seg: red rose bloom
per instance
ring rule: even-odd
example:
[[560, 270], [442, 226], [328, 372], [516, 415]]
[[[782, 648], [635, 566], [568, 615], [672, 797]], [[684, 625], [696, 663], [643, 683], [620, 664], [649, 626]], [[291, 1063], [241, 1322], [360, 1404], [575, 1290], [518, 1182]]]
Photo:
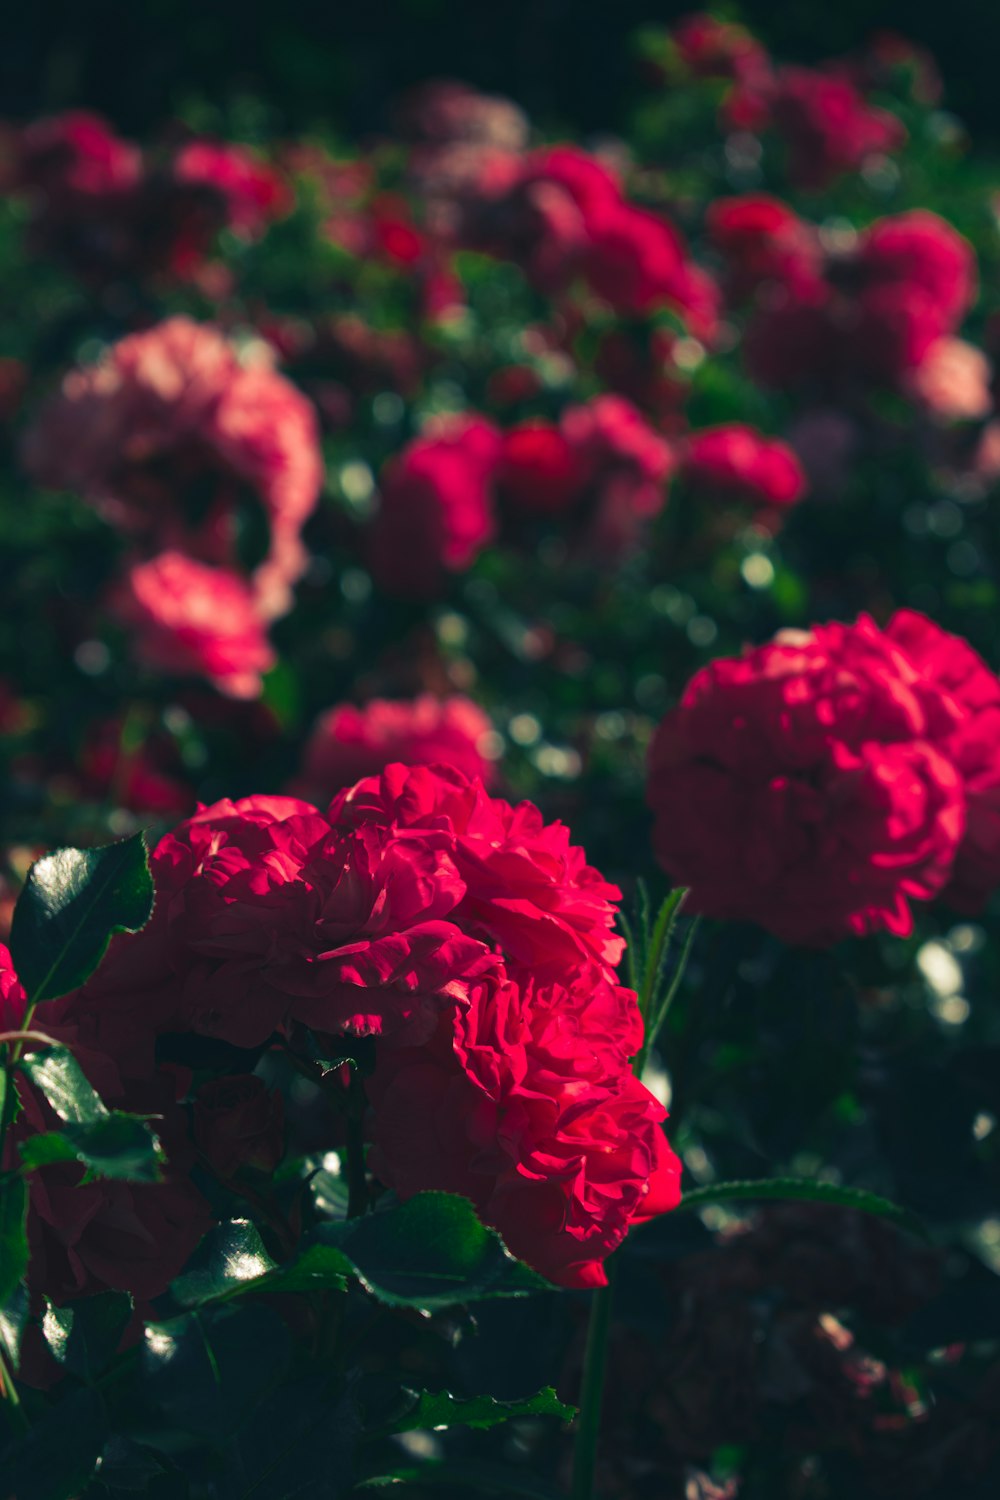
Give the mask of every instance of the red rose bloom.
[[761, 508], [788, 508], [801, 501], [806, 489], [805, 475], [793, 449], [779, 440], [769, 438], [745, 424], [728, 424], [693, 434], [688, 440], [682, 466], [683, 477], [694, 492], [709, 499], [733, 499]]
[[965, 833], [944, 898], [961, 911], [974, 914], [982, 910], [991, 891], [1000, 885], [1000, 680], [964, 640], [946, 632], [925, 617], [911, 610], [896, 612], [886, 629], [886, 636], [904, 652], [917, 671], [940, 691], [956, 715], [953, 728], [938, 744], [963, 777], [967, 808]]
[[134, 1007], [137, 988], [159, 1029], [196, 1032], [255, 1047], [293, 1019], [321, 1031], [419, 1040], [433, 1030], [440, 1006], [465, 999], [470, 981], [496, 965], [489, 949], [450, 920], [466, 889], [452, 859], [430, 841], [398, 841], [376, 826], [334, 827], [309, 804], [285, 797], [253, 797], [203, 808], [158, 844], [152, 863], [158, 898], [152, 923], [137, 939], [118, 943], [91, 991], [109, 1008], [117, 995]]
[[511, 1250], [554, 1281], [574, 1287], [606, 1284], [602, 1261], [620, 1244], [632, 1223], [677, 1205], [681, 1169], [660, 1128], [666, 1113], [629, 1070], [625, 1057], [642, 1035], [633, 995], [592, 976], [570, 988], [503, 982], [479, 986], [468, 1009], [447, 1020], [427, 1047], [383, 1053], [368, 1087], [372, 1103], [373, 1169], [403, 1197], [432, 1188], [469, 1196], [484, 1220], [498, 1228]]
[[717, 199], [709, 206], [706, 217], [706, 227], [710, 241], [725, 259], [727, 268], [726, 287], [730, 300], [740, 303], [771, 282], [798, 292], [812, 288], [820, 279], [822, 259], [816, 230], [779, 199], [763, 194], [750, 194], [741, 197]]
[[571, 507], [579, 497], [583, 475], [576, 453], [559, 425], [539, 420], [528, 420], [516, 426], [504, 434], [502, 456], [497, 478], [497, 487], [503, 498], [518, 508], [533, 514], [559, 514]]
[[742, 25], [720, 19], [704, 11], [682, 17], [672, 26], [671, 37], [685, 66], [698, 77], [723, 78], [745, 81], [766, 76], [770, 67], [769, 55], [762, 44]]
[[844, 76], [815, 69], [792, 67], [782, 69], [769, 101], [770, 117], [787, 142], [790, 155], [789, 173], [798, 186], [820, 190], [845, 173], [856, 170], [870, 154], [898, 150], [907, 137], [904, 126], [893, 114], [869, 105], [851, 82]]
[[920, 673], [896, 643], [863, 617], [855, 626], [821, 625], [805, 636], [789, 632], [739, 658], [718, 661], [694, 676], [677, 707], [662, 721], [651, 748], [648, 795], [656, 820], [654, 843], [659, 860], [676, 881], [691, 886], [693, 907], [718, 917], [757, 922], [787, 941], [818, 946], [879, 927], [904, 934], [911, 929], [910, 899], [928, 900], [946, 886], [965, 831], [966, 813], [962, 777], [948, 754], [948, 743], [961, 721], [961, 710]]
[[566, 409], [559, 423], [582, 478], [582, 495], [589, 514], [587, 526], [587, 547], [598, 555], [618, 555], [634, 546], [645, 523], [658, 514], [666, 503], [668, 482], [676, 461], [670, 445], [653, 430], [632, 403], [619, 396], [606, 395]]
[[371, 566], [377, 582], [390, 593], [415, 599], [432, 598], [442, 590], [449, 573], [465, 571], [495, 534], [491, 483], [500, 455], [500, 436], [492, 424], [477, 415], [448, 419], [409, 444], [385, 469], [380, 487], [381, 505], [369, 537]]
[[213, 566], [240, 568], [240, 531], [258, 518], [264, 522], [264, 555], [253, 557], [252, 583], [262, 611], [271, 618], [288, 610], [292, 586], [306, 565], [299, 532], [315, 506], [322, 477], [317, 428], [311, 404], [260, 355], [245, 363], [219, 330], [177, 316], [145, 332], [122, 338], [94, 365], [68, 373], [58, 394], [44, 407], [25, 441], [24, 460], [31, 474], [43, 483], [81, 493], [111, 522], [134, 536], [148, 554], [175, 548]]
[[141, 156], [138, 149], [116, 136], [106, 120], [94, 113], [86, 111], [70, 111], [63, 114], [37, 120], [19, 132], [15, 141], [13, 187], [37, 197], [48, 211], [57, 213], [71, 201], [82, 199], [99, 200], [102, 195], [130, 189], [138, 180], [141, 169]]
[[[59, 1006], [87, 1023], [77, 1040], [104, 1044], [138, 1074], [152, 1066], [151, 1040], [162, 1033], [203, 1033], [248, 1048], [279, 1033], [294, 1047], [305, 1026], [318, 1034], [374, 1036], [375, 1072], [367, 1081], [372, 1169], [404, 1196], [434, 1186], [465, 1194], [532, 1264], [564, 1285], [600, 1285], [603, 1261], [634, 1223], [677, 1202], [679, 1166], [661, 1131], [664, 1112], [627, 1066], [643, 1039], [636, 997], [615, 982], [623, 942], [612, 931], [619, 893], [590, 868], [563, 826], [545, 823], [530, 803], [512, 807], [454, 769], [395, 765], [335, 798], [326, 816], [292, 798], [253, 797], [203, 808], [160, 842], [151, 858], [157, 901], [144, 931], [116, 938], [97, 975]], [[223, 1180], [247, 1167], [272, 1171], [281, 1153], [280, 1106], [254, 1077], [209, 1083], [195, 1098], [194, 1136], [205, 1159]], [[57, 1225], [78, 1200], [49, 1211]]]
[[247, 238], [257, 238], [271, 222], [285, 216], [292, 207], [292, 195], [286, 182], [274, 169], [258, 159], [245, 147], [204, 138], [190, 140], [177, 154], [171, 164], [171, 175], [176, 183], [203, 189], [222, 200], [225, 225]]
[[23, 987], [14, 970], [9, 950], [5, 944], [0, 943], [0, 1031], [17, 1030], [21, 1028], [27, 1007], [27, 997]]
[[445, 767], [408, 767], [397, 765], [341, 794], [331, 805], [328, 816], [335, 827], [386, 827], [403, 841], [447, 853], [465, 886], [454, 917], [467, 931], [503, 949], [509, 968], [520, 966], [538, 980], [568, 981], [585, 964], [599, 964], [609, 976], [619, 961], [624, 943], [611, 933], [620, 892], [586, 864], [583, 850], [569, 843], [569, 830], [559, 823], [545, 824], [537, 808], [527, 801], [516, 806], [488, 796], [481, 784]]
[[480, 777], [487, 786], [495, 777], [494, 763], [483, 751], [494, 731], [488, 715], [475, 702], [458, 694], [444, 700], [426, 693], [413, 700], [371, 700], [361, 708], [344, 703], [322, 715], [315, 725], [303, 752], [301, 783], [321, 802], [365, 776], [377, 775], [390, 763], [452, 765], [470, 778]]
[[622, 202], [596, 213], [588, 229], [588, 246], [583, 264], [590, 285], [615, 311], [624, 316], [641, 315], [663, 305], [676, 307], [699, 337], [712, 338], [717, 320], [717, 294], [708, 275], [690, 266], [683, 238], [663, 217]]
[[133, 646], [136, 657], [152, 670], [174, 674], [207, 677], [221, 692], [236, 698], [258, 697], [262, 689], [261, 674], [271, 669], [275, 661], [257, 605], [246, 583], [233, 573], [205, 566], [174, 550], [132, 567], [112, 596], [110, 608], [124, 626], [134, 633]]
[[977, 281], [976, 257], [972, 245], [946, 221], [930, 211], [919, 209], [878, 220], [861, 235], [856, 260], [864, 285], [869, 288], [901, 284], [920, 288], [936, 305], [949, 331], [956, 329], [975, 300]]

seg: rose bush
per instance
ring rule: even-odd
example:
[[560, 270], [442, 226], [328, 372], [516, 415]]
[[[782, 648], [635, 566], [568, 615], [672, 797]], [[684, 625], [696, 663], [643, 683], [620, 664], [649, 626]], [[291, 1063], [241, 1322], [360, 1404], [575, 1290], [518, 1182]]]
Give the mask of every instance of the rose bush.
[[[0, 764], [0, 1470], [4, 1500], [275, 1500], [403, 1487], [631, 1499], [986, 1499], [1000, 1479], [995, 1331], [1000, 833], [998, 243], [992, 148], [969, 137], [924, 45], [884, 33], [835, 57], [789, 55], [735, 17], [695, 13], [639, 33], [630, 55], [607, 60], [585, 133], [562, 108], [564, 79], [543, 114], [424, 68], [426, 28], [402, 72], [418, 84], [390, 102], [380, 92], [418, 23], [397, 15], [373, 74], [352, 40], [346, 68], [307, 58], [277, 11], [234, 41], [213, 18], [162, 116], [162, 54], [74, 72], [92, 27], [34, 72], [14, 39], [19, 118], [0, 124], [0, 517]], [[494, 77], [515, 44], [535, 70], [548, 36], [574, 89], [588, 74], [589, 21], [555, 41], [550, 18], [504, 15]]]

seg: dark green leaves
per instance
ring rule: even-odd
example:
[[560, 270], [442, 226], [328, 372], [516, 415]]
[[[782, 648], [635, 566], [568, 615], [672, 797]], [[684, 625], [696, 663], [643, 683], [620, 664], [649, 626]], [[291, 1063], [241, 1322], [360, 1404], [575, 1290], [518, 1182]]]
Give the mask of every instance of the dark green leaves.
[[926, 1240], [927, 1232], [920, 1219], [909, 1211], [872, 1192], [808, 1179], [788, 1178], [775, 1178], [717, 1183], [686, 1193], [676, 1211], [706, 1207], [726, 1201], [790, 1201], [822, 1203], [852, 1209], [885, 1219], [900, 1228]]
[[205, 1237], [191, 1264], [173, 1284], [172, 1290], [178, 1301], [185, 1307], [195, 1307], [236, 1296], [252, 1287], [257, 1289], [268, 1275], [276, 1269], [276, 1264], [265, 1248], [258, 1230], [252, 1222], [241, 1219], [222, 1224]]
[[132, 1298], [125, 1292], [108, 1291], [80, 1299], [76, 1302], [63, 1307], [49, 1306], [42, 1324], [43, 1331], [50, 1353], [62, 1368], [87, 1381], [95, 1380], [104, 1370], [116, 1352], [133, 1310]]
[[487, 1430], [517, 1417], [554, 1416], [565, 1422], [571, 1421], [576, 1414], [576, 1409], [559, 1401], [553, 1388], [546, 1387], [530, 1397], [509, 1401], [500, 1401], [487, 1395], [458, 1400], [447, 1391], [410, 1393], [413, 1402], [404, 1413], [389, 1424], [387, 1430], [393, 1433], [458, 1425]]
[[318, 1232], [320, 1242], [341, 1252], [344, 1272], [357, 1276], [368, 1291], [383, 1303], [431, 1310], [480, 1299], [515, 1296], [552, 1287], [544, 1279], [512, 1257], [496, 1233], [482, 1225], [467, 1199], [432, 1191], [415, 1196], [406, 1203], [366, 1217], [323, 1225]]
[[28, 1246], [26, 1230], [27, 1204], [27, 1189], [24, 1181], [12, 1175], [0, 1181], [0, 1307], [4, 1307], [19, 1285], [28, 1263]]
[[306, 1292], [341, 1288], [346, 1278], [354, 1277], [377, 1299], [389, 1305], [432, 1310], [478, 1300], [522, 1295], [537, 1290], [551, 1290], [550, 1284], [511, 1256], [496, 1233], [481, 1224], [468, 1200], [441, 1193], [429, 1193], [360, 1219], [322, 1225], [298, 1258], [283, 1268], [275, 1265], [252, 1222], [240, 1220], [222, 1226], [205, 1239], [193, 1263], [173, 1285], [174, 1296], [187, 1308], [228, 1300], [248, 1292]]
[[98, 849], [63, 849], [47, 855], [33, 865], [15, 909], [10, 942], [13, 964], [32, 1004], [60, 996], [82, 984], [98, 966], [114, 933], [138, 931], [147, 921], [152, 910], [154, 892], [143, 834]]
[[82, 1163], [93, 1177], [149, 1183], [159, 1181], [163, 1156], [158, 1140], [144, 1120], [115, 1110], [92, 1122], [67, 1124], [63, 1130], [29, 1137], [19, 1148], [24, 1167], [32, 1169], [58, 1162], [76, 1161]]
[[93, 1088], [68, 1048], [59, 1044], [26, 1054], [17, 1065], [38, 1089], [59, 1117], [68, 1123], [84, 1125], [92, 1124], [107, 1118], [109, 1112]]

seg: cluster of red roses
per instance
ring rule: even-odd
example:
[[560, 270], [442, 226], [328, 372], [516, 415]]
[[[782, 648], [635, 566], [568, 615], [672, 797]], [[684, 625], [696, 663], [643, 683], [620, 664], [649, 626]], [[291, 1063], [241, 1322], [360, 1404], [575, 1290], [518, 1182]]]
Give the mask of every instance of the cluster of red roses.
[[666, 38], [652, 37], [652, 57], [664, 77], [680, 81], [687, 77], [723, 80], [727, 85], [720, 112], [722, 124], [730, 130], [776, 133], [789, 156], [789, 175], [796, 186], [817, 191], [862, 166], [867, 159], [900, 149], [906, 138], [906, 130], [894, 114], [872, 105], [864, 94], [897, 64], [918, 67], [932, 103], [938, 82], [932, 58], [903, 39], [888, 33], [874, 39], [865, 57], [830, 63], [818, 68], [776, 65], [760, 41], [742, 25], [701, 12], [681, 18]]
[[973, 247], [937, 214], [921, 209], [878, 220], [859, 235], [849, 232], [842, 243], [824, 243], [819, 232], [786, 204], [766, 194], [716, 200], [707, 218], [708, 236], [727, 264], [727, 291], [734, 306], [751, 305], [745, 353], [752, 376], [762, 384], [787, 390], [805, 385], [819, 395], [835, 398], [860, 381], [902, 387], [952, 417], [981, 418], [990, 408], [986, 364], [975, 395], [968, 395], [969, 381], [952, 381], [963, 400], [951, 410], [935, 400], [931, 372], [960, 348], [975, 360], [975, 350], [954, 338], [977, 292]]
[[146, 152], [116, 135], [104, 120], [91, 112], [76, 111], [5, 130], [3, 142], [3, 187], [28, 201], [33, 248], [66, 262], [77, 272], [100, 286], [120, 277], [164, 276], [189, 280], [204, 273], [220, 229], [227, 228], [250, 240], [291, 209], [291, 193], [281, 175], [246, 148], [192, 135], [167, 144], [160, 152]]
[[[623, 941], [612, 932], [619, 892], [593, 870], [560, 824], [546, 824], [531, 803], [509, 806], [457, 771], [397, 766], [336, 796], [326, 813], [292, 797], [253, 797], [201, 809], [160, 842], [152, 858], [157, 900], [151, 922], [140, 934], [116, 938], [100, 971], [77, 992], [39, 1007], [35, 1024], [68, 1045], [105, 1099], [156, 1116], [169, 1159], [169, 1181], [158, 1187], [99, 1181], [80, 1186], [76, 1167], [49, 1168], [31, 1177], [31, 1286], [60, 1302], [103, 1286], [126, 1288], [145, 1301], [164, 1289], [209, 1224], [209, 1208], [189, 1175], [197, 1162], [226, 1182], [246, 1166], [270, 1172], [282, 1157], [282, 1104], [257, 1077], [221, 1077], [189, 1099], [190, 1075], [158, 1057], [160, 1039], [193, 1034], [250, 1049], [281, 1045], [334, 1056], [345, 1038], [375, 1038], [375, 1065], [366, 1082], [369, 1165], [377, 1180], [403, 1197], [434, 1188], [466, 1195], [517, 1254], [555, 1281], [579, 1287], [603, 1282], [602, 1263], [635, 1222], [675, 1205], [681, 1171], [661, 1129], [666, 1113], [629, 1067], [643, 1034], [635, 995], [616, 982]], [[26, 1086], [15, 1136], [50, 1127], [48, 1107]], [[3, 1023], [17, 1026], [25, 998], [3, 952]]]
[[655, 846], [661, 863], [679, 883], [690, 886], [692, 907], [721, 918], [755, 921], [789, 942], [822, 945], [881, 927], [903, 935], [911, 929], [910, 902], [940, 896], [963, 912], [978, 912], [1000, 881], [1000, 681], [968, 644], [913, 611], [902, 610], [881, 630], [866, 616], [853, 625], [830, 623], [807, 632], [782, 631], [773, 642], [700, 670], [658, 729], [651, 751], [648, 797], [656, 815]]

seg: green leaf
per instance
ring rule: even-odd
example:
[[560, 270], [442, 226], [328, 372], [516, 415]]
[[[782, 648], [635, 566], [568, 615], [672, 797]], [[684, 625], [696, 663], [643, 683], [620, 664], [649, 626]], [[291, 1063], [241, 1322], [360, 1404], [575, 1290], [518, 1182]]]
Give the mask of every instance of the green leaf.
[[459, 1425], [480, 1429], [488, 1429], [518, 1417], [541, 1416], [554, 1416], [565, 1422], [572, 1421], [577, 1409], [563, 1403], [557, 1397], [554, 1388], [546, 1387], [530, 1397], [508, 1401], [499, 1401], [487, 1394], [465, 1399], [456, 1398], [446, 1391], [434, 1393], [427, 1391], [407, 1392], [412, 1401], [407, 1411], [380, 1430], [379, 1435], [422, 1429], [444, 1428]]
[[470, 1202], [463, 1198], [439, 1192], [417, 1194], [407, 1202], [364, 1217], [321, 1225], [315, 1236], [320, 1243], [341, 1253], [343, 1272], [356, 1276], [370, 1293], [384, 1303], [430, 1310], [482, 1299], [523, 1295], [538, 1290], [552, 1290], [551, 1284], [512, 1257], [497, 1234], [480, 1222]]
[[774, 1178], [716, 1183], [685, 1193], [676, 1211], [699, 1209], [727, 1201], [790, 1201], [822, 1203], [851, 1209], [885, 1219], [897, 1227], [925, 1240], [929, 1237], [926, 1228], [918, 1217], [911, 1212], [872, 1192], [808, 1179], [788, 1178]]
[[97, 968], [115, 932], [136, 932], [146, 924], [152, 911], [154, 893], [144, 836], [140, 833], [128, 839], [98, 849], [63, 849], [46, 855], [32, 866], [14, 912], [10, 940], [12, 962], [32, 1004], [59, 996], [81, 985]]
[[18, 1067], [42, 1093], [61, 1120], [76, 1125], [88, 1125], [107, 1120], [109, 1112], [91, 1085], [70, 1050], [60, 1043], [52, 1046], [28, 1053], [19, 1060]]
[[10, 1176], [0, 1181], [0, 1308], [5, 1308], [16, 1292], [27, 1268], [29, 1252], [26, 1228], [28, 1197], [26, 1183], [16, 1176]]
[[64, 1307], [48, 1306], [41, 1326], [49, 1351], [62, 1368], [88, 1381], [101, 1374], [117, 1351], [123, 1333], [132, 1315], [133, 1305], [131, 1296], [125, 1292], [110, 1291], [83, 1298]]
[[115, 1111], [93, 1121], [80, 1124], [67, 1124], [62, 1131], [40, 1134], [23, 1141], [19, 1151], [25, 1168], [32, 1169], [58, 1162], [77, 1161], [86, 1166], [92, 1177], [150, 1183], [160, 1181], [163, 1155], [158, 1139], [144, 1120], [137, 1116]]
[[355, 1277], [377, 1299], [389, 1305], [434, 1309], [489, 1298], [516, 1296], [554, 1288], [539, 1275], [514, 1259], [494, 1231], [482, 1225], [468, 1200], [443, 1193], [427, 1193], [367, 1217], [319, 1226], [313, 1242], [288, 1266], [278, 1267], [267, 1251], [254, 1224], [244, 1219], [220, 1226], [206, 1237], [189, 1267], [172, 1285], [173, 1296], [186, 1308], [226, 1301], [249, 1292], [302, 1292], [342, 1288], [346, 1278]]
[[276, 1269], [276, 1264], [267, 1251], [255, 1224], [245, 1218], [221, 1224], [206, 1236], [185, 1271], [172, 1284], [172, 1294], [182, 1306], [191, 1308], [229, 1299], [263, 1283], [269, 1273]]
[[19, 1367], [20, 1344], [30, 1311], [28, 1294], [24, 1284], [19, 1284], [0, 1306], [0, 1351], [10, 1370], [16, 1374]]

